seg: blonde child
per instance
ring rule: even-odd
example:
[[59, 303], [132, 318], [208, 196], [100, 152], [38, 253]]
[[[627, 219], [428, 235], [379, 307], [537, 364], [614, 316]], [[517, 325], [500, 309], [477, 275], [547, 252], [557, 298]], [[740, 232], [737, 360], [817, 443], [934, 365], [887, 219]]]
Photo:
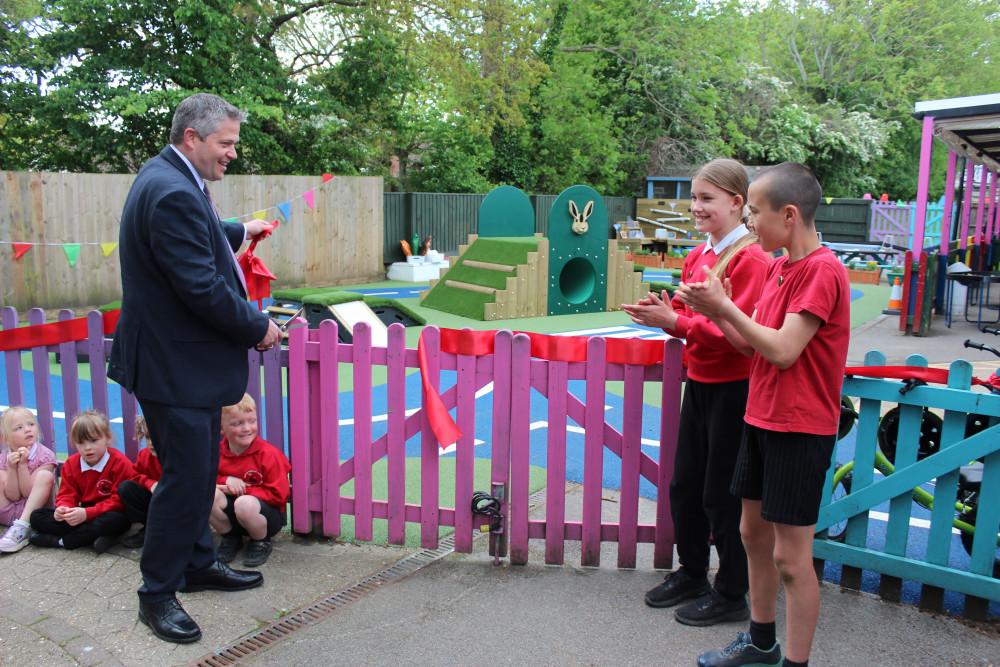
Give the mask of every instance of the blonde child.
[[56, 459], [54, 453], [41, 443], [42, 434], [32, 413], [24, 407], [16, 406], [10, 408], [0, 416], [0, 523], [9, 526], [0, 541], [0, 552], [7, 553], [17, 552], [29, 543], [29, 520], [32, 512], [43, 507], [52, 507]]
[[145, 441], [145, 447], [140, 450], [135, 465], [135, 476], [130, 480], [123, 481], [119, 486], [119, 495], [125, 507], [126, 513], [132, 523], [140, 524], [139, 530], [123, 539], [121, 544], [130, 548], [142, 547], [145, 539], [145, 526], [152, 495], [162, 474], [162, 468], [147, 429], [145, 418], [138, 416], [135, 423], [135, 436], [138, 441]]
[[222, 425], [223, 437], [220, 446], [220, 461], [215, 500], [210, 518], [210, 525], [223, 536], [218, 549], [218, 560], [224, 563], [232, 562], [242, 545], [243, 535], [248, 535], [250, 539], [243, 561], [244, 566], [259, 566], [267, 561], [272, 547], [270, 539], [286, 524], [285, 509], [290, 496], [289, 480], [290, 464], [281, 451], [258, 436], [256, 404], [251, 396], [245, 393], [240, 403], [222, 408]]
[[[840, 395], [850, 335], [850, 290], [846, 270], [832, 252], [819, 243], [813, 219], [823, 192], [811, 170], [798, 163], [784, 163], [761, 172], [750, 186], [749, 197], [754, 229], [764, 250], [787, 249], [788, 255], [772, 262], [752, 317], [733, 305], [720, 279], [706, 271], [703, 282], [691, 282], [678, 288], [681, 300], [717, 323], [736, 347], [753, 354], [744, 434], [731, 490], [743, 499], [741, 532], [748, 557], [751, 606], [750, 632], [738, 632], [736, 640], [723, 649], [708, 652], [697, 658], [699, 667], [730, 667], [752, 664], [798, 667], [807, 666], [819, 611], [819, 587], [812, 560], [812, 545], [825, 475], [836, 439], [840, 412]], [[776, 639], [775, 622], [779, 586], [785, 589], [786, 625], [785, 655]]]
[[129, 526], [129, 521], [117, 491], [119, 483], [134, 476], [133, 465], [125, 455], [110, 446], [113, 438], [108, 418], [101, 412], [94, 410], [84, 410], [73, 419], [70, 429], [70, 440], [79, 452], [69, 457], [62, 467], [60, 487], [56, 497], [55, 509], [41, 508], [31, 512], [31, 526], [36, 532], [29, 537], [31, 545], [72, 549], [90, 545], [99, 553], [104, 553]]
[[[663, 582], [645, 594], [645, 603], [654, 607], [671, 607], [690, 600], [675, 611], [674, 618], [685, 625], [705, 626], [749, 618], [746, 596], [749, 586], [746, 556], [740, 536], [741, 501], [729, 491], [743, 429], [741, 415], [746, 411], [751, 359], [728, 342], [719, 328], [705, 316], [697, 313], [676, 297], [672, 304], [664, 291], [662, 299], [652, 293], [634, 305], [623, 304], [623, 309], [636, 323], [659, 328], [686, 341], [685, 357], [688, 376], [681, 411], [673, 474], [669, 490], [680, 568], [667, 574]], [[708, 242], [690, 250], [681, 273], [683, 282], [703, 281], [703, 270], [708, 269], [731, 285], [732, 299], [743, 312], [750, 314], [759, 294], [770, 260], [746, 225], [749, 178], [739, 161], [719, 158], [699, 168], [692, 177], [691, 210], [697, 231], [708, 234]], [[719, 566], [711, 586], [707, 577], [712, 543], [719, 556]]]

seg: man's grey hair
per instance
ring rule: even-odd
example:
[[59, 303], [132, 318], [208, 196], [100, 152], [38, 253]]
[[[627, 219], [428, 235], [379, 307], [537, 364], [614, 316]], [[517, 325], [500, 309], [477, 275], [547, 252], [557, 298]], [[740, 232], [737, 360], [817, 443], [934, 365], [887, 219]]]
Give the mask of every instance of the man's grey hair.
[[247, 114], [223, 99], [215, 95], [206, 93], [197, 93], [186, 98], [177, 107], [173, 116], [169, 138], [170, 142], [175, 145], [183, 143], [184, 133], [187, 128], [192, 128], [203, 141], [207, 136], [217, 131], [223, 118], [227, 118], [241, 123], [246, 120]]

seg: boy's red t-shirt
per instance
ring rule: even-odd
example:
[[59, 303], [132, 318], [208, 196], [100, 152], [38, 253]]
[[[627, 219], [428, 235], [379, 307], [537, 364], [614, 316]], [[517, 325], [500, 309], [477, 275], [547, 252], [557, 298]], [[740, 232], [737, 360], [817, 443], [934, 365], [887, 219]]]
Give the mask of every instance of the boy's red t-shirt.
[[745, 422], [755, 426], [774, 431], [829, 435], [837, 433], [840, 413], [840, 400], [850, 335], [850, 288], [846, 270], [830, 249], [821, 247], [799, 261], [789, 262], [787, 256], [774, 260], [768, 270], [756, 309], [756, 322], [775, 329], [781, 328], [786, 313], [810, 312], [823, 322], [797, 359], [787, 370], [780, 370], [757, 353], [753, 357]]
[[223, 437], [220, 446], [220, 460], [218, 476], [218, 484], [225, 484], [227, 477], [231, 476], [243, 480], [246, 485], [246, 493], [284, 512], [290, 497], [290, 486], [288, 477], [291, 467], [283, 452], [258, 436], [250, 446], [240, 456], [231, 451], [227, 438]]
[[[696, 314], [676, 296], [671, 303], [678, 316], [675, 328], [667, 331], [675, 336], [686, 339], [684, 355], [688, 377], [698, 382], [717, 383], [745, 380], [750, 376], [751, 358], [736, 350], [716, 325], [703, 315]], [[732, 301], [749, 316], [753, 311], [771, 259], [758, 244], [754, 243], [738, 251], [726, 266], [725, 277], [729, 278], [732, 286]], [[691, 250], [685, 260], [682, 275], [683, 282], [702, 282], [705, 278], [702, 267], [713, 267], [719, 256], [710, 251], [706, 243]]]
[[85, 507], [88, 521], [106, 512], [113, 511], [123, 512], [125, 508], [118, 495], [118, 487], [121, 482], [132, 478], [134, 474], [133, 464], [126, 456], [115, 448], [108, 447], [109, 458], [102, 470], [82, 470], [82, 458], [79, 453], [70, 456], [63, 465], [60, 473], [61, 479], [56, 499], [56, 507]]
[[146, 489], [150, 491], [154, 483], [158, 482], [162, 475], [162, 468], [160, 463], [158, 457], [154, 456], [149, 448], [146, 447], [139, 451], [135, 465], [135, 475], [132, 479]]

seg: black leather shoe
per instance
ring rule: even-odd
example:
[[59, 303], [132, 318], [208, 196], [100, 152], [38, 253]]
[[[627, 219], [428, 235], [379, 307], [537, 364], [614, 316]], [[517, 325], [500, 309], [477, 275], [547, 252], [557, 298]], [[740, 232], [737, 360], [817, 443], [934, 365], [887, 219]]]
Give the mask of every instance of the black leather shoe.
[[138, 531], [122, 539], [121, 544], [128, 548], [139, 548], [144, 545], [145, 533], [145, 526], [142, 526]]
[[139, 620], [149, 627], [155, 636], [163, 640], [176, 643], [190, 643], [199, 640], [202, 635], [201, 630], [195, 622], [184, 610], [175, 597], [158, 602], [148, 603], [140, 601], [138, 614]]
[[185, 587], [179, 590], [186, 593], [208, 590], [237, 591], [246, 590], [260, 586], [263, 582], [263, 576], [260, 572], [250, 571], [234, 570], [224, 563], [217, 561], [212, 565], [199, 572], [185, 575], [186, 583]]

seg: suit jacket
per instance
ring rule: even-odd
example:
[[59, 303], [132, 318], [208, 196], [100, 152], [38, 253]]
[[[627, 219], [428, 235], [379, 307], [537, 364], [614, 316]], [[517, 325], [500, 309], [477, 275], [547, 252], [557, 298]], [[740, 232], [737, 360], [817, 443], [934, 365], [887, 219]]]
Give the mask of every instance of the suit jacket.
[[128, 194], [121, 218], [119, 245], [123, 293], [121, 313], [114, 336], [108, 376], [140, 398], [181, 407], [213, 407], [238, 403], [246, 388], [248, 377], [247, 350], [265, 337], [269, 318], [247, 302], [231, 254], [243, 240], [243, 225], [221, 222], [190, 170], [169, 145], [141, 168]]

